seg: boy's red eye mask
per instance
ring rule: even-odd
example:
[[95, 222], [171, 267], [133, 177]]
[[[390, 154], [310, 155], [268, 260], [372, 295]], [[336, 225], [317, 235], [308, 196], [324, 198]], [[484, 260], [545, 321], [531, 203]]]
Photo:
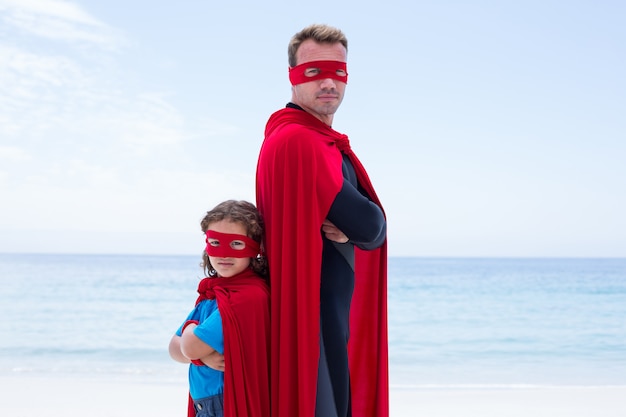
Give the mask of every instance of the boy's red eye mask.
[[[245, 235], [221, 233], [213, 230], [208, 230], [206, 233], [206, 251], [209, 256], [216, 257], [247, 258], [255, 258], [259, 253], [260, 246], [257, 242]], [[216, 240], [220, 243], [218, 246], [214, 246], [209, 243], [210, 239], [212, 241]], [[238, 242], [242, 242], [245, 244], [233, 244]]]

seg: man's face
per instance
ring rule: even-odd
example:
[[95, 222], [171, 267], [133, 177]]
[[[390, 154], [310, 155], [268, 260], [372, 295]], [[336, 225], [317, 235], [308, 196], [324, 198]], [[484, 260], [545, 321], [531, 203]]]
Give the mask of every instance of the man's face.
[[[332, 125], [333, 116], [342, 102], [346, 86], [346, 83], [330, 78], [325, 78], [299, 84], [292, 86], [292, 102], [298, 105], [328, 125]], [[296, 53], [297, 65], [313, 61], [335, 61], [346, 62], [347, 58], [347, 54], [346, 50], [341, 43], [329, 44], [325, 43], [321, 44], [309, 39], [302, 43]]]

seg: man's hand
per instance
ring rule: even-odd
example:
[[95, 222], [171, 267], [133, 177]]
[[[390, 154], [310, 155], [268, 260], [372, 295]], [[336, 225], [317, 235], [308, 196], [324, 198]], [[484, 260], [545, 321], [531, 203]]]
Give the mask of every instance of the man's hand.
[[211, 368], [219, 371], [224, 372], [225, 367], [224, 356], [217, 351], [213, 351], [213, 352], [206, 356], [200, 359], [207, 366]]
[[349, 238], [340, 230], [332, 223], [326, 219], [322, 225], [322, 229], [327, 239], [339, 243], [345, 243], [349, 241]]

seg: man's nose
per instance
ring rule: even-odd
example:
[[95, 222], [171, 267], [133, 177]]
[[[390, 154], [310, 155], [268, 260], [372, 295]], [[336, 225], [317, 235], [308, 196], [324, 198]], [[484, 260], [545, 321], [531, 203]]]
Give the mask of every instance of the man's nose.
[[336, 87], [335, 81], [331, 78], [326, 78], [324, 79], [323, 79], [320, 85], [321, 88], [324, 89], [332, 89]]

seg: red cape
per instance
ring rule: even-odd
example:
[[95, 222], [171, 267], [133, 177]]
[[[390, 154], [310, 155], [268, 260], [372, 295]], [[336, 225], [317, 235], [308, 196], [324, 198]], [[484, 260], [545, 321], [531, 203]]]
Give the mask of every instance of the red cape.
[[[221, 315], [224, 338], [224, 357], [225, 363], [224, 386], [224, 417], [270, 417], [269, 392], [269, 339], [270, 331], [269, 308], [269, 290], [265, 281], [249, 269], [237, 275], [227, 278], [205, 278], [205, 286], [200, 285], [198, 302], [206, 298], [215, 298]], [[191, 402], [188, 416], [196, 416]]]
[[[256, 188], [257, 206], [266, 223], [266, 248], [270, 272], [271, 310], [271, 405], [273, 417], [299, 416], [314, 417], [319, 354], [320, 287], [322, 248], [321, 226], [333, 201], [343, 185], [342, 156], [335, 143], [347, 138], [306, 112], [298, 109], [286, 108], [275, 112], [268, 121], [258, 163]], [[373, 251], [362, 251], [355, 247], [355, 289], [351, 306], [349, 355], [352, 395], [352, 412], [354, 417], [386, 417], [389, 413], [388, 382], [387, 293], [387, 252], [385, 243], [382, 247]], [[352, 152], [348, 152], [360, 185], [366, 190], [372, 200], [381, 206], [362, 164]]]

